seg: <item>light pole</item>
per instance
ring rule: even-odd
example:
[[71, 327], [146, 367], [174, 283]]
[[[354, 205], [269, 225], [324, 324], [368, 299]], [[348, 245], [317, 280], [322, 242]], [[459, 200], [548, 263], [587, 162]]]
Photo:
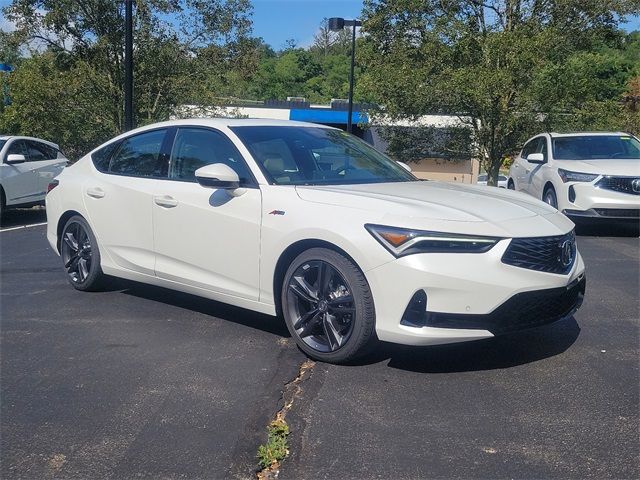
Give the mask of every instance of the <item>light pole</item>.
[[328, 19], [328, 26], [331, 31], [339, 31], [343, 30], [345, 26], [352, 26], [352, 46], [351, 59], [349, 83], [348, 111], [347, 126], [347, 130], [350, 134], [352, 130], [353, 100], [354, 80], [355, 54], [356, 42], [356, 27], [361, 26], [361, 21], [356, 19], [352, 20], [345, 20], [344, 18], [336, 17]]
[[124, 107], [125, 113], [125, 132], [134, 128], [133, 111], [133, 17], [133, 4], [134, 0], [125, 0], [125, 71], [124, 94], [125, 103]]

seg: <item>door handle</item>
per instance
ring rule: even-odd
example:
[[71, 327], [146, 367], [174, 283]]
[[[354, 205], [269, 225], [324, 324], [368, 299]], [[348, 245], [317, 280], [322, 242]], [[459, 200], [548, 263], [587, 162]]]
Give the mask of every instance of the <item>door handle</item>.
[[105, 196], [105, 192], [99, 187], [95, 187], [91, 188], [88, 188], [86, 192], [88, 196], [92, 197], [97, 199], [102, 198]]
[[172, 208], [177, 206], [179, 202], [172, 197], [168, 195], [164, 195], [162, 196], [154, 196], [153, 199], [156, 204], [162, 207], [168, 208]]

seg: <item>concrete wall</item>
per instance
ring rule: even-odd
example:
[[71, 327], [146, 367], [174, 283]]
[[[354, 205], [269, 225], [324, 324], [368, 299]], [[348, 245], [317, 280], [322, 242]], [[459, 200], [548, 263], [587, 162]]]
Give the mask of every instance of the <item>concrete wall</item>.
[[447, 161], [440, 159], [425, 159], [418, 162], [412, 162], [409, 164], [413, 172], [418, 178], [463, 183], [476, 183], [479, 170], [479, 162], [475, 160]]

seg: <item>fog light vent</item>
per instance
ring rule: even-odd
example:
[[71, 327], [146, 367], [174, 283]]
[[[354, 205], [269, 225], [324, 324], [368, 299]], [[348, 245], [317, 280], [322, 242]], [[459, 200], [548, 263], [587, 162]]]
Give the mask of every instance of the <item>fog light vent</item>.
[[576, 196], [575, 188], [572, 184], [569, 188], [568, 193], [568, 198], [571, 203], [575, 202]]
[[427, 306], [427, 296], [424, 290], [418, 290], [412, 297], [404, 313], [400, 323], [403, 325], [414, 327], [422, 327], [427, 325], [427, 314], [426, 310]]

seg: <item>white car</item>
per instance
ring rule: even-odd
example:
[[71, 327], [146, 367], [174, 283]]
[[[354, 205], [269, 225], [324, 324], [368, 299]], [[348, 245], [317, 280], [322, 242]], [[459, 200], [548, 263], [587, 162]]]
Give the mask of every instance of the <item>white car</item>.
[[527, 142], [510, 168], [508, 188], [525, 192], [544, 201], [567, 215], [574, 217], [600, 219], [629, 219], [636, 222], [640, 219], [640, 141], [632, 135], [619, 132], [611, 133], [574, 133], [568, 134], [544, 133], [534, 137]]
[[44, 202], [46, 191], [53, 178], [57, 176], [67, 164], [68, 160], [61, 152], [58, 145], [41, 139], [17, 136], [0, 136], [0, 214], [7, 208], [32, 206]]
[[[504, 175], [499, 174], [501, 175], [498, 175], [498, 182], [497, 186], [500, 188], [507, 188], [507, 186], [508, 178]], [[477, 181], [477, 185], [482, 185], [487, 186], [488, 184], [488, 175], [486, 174], [480, 174]]]
[[47, 237], [55, 252], [60, 254], [71, 284], [80, 291], [98, 289], [106, 274], [179, 290], [272, 315], [282, 314], [294, 339], [306, 354], [322, 361], [345, 362], [365, 353], [378, 339], [402, 344], [427, 345], [475, 340], [555, 321], [571, 314], [581, 303], [585, 286], [584, 263], [576, 248], [572, 222], [551, 207], [528, 196], [505, 190], [421, 180], [365, 143], [340, 130], [314, 124], [271, 120], [200, 119], [165, 122], [130, 131], [98, 148], [61, 173], [47, 196]]

